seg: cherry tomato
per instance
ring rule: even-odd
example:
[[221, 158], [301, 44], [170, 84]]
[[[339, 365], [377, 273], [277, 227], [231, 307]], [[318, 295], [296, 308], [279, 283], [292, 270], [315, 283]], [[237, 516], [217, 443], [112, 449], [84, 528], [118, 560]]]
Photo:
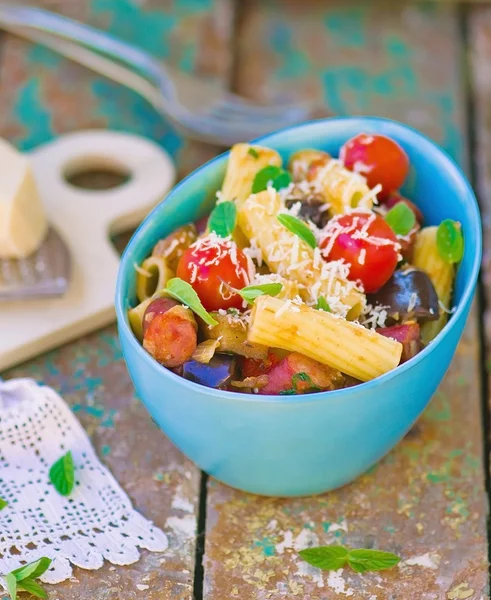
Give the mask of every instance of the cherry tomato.
[[260, 359], [244, 358], [242, 364], [242, 375], [244, 378], [255, 377], [266, 374], [278, 363], [282, 360], [282, 356], [269, 349], [267, 358], [263, 360]]
[[362, 133], [348, 140], [342, 147], [340, 151], [340, 158], [345, 167], [361, 174], [366, 178], [368, 186], [372, 188], [378, 184], [382, 184], [382, 190], [378, 195], [379, 199], [386, 197], [393, 191], [397, 190], [403, 183], [407, 176], [409, 169], [409, 160], [407, 154], [394, 140], [382, 135]]
[[390, 278], [394, 271], [398, 262], [398, 247], [397, 238], [390, 227], [381, 216], [371, 213], [357, 211], [331, 219], [325, 230], [326, 236], [320, 244], [325, 259], [329, 261], [336, 260], [343, 260], [350, 265], [349, 279], [353, 281], [361, 280], [365, 293], [373, 293], [383, 286]]
[[383, 200], [384, 205], [389, 209], [390, 209], [398, 203], [402, 202], [412, 210], [419, 224], [423, 224], [424, 220], [424, 217], [420, 209], [412, 202], [397, 192], [392, 192], [388, 197]]
[[178, 265], [176, 275], [188, 283], [194, 288], [206, 310], [211, 311], [230, 308], [241, 308], [243, 300], [241, 296], [231, 290], [227, 285], [238, 290], [248, 285], [248, 267], [247, 258], [234, 242], [226, 240], [221, 240], [213, 235], [201, 239], [190, 246], [183, 255]]

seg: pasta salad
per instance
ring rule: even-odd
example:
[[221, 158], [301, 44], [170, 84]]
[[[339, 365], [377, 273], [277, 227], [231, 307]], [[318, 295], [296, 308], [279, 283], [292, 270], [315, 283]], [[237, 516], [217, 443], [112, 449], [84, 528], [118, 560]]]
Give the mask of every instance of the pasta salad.
[[361, 133], [345, 143], [337, 159], [322, 150], [303, 149], [290, 156], [287, 166], [275, 150], [257, 145], [237, 144], [231, 150], [224, 181], [211, 214], [200, 222], [186, 224], [156, 243], [151, 255], [135, 268], [138, 304], [128, 311], [130, 325], [146, 351], [163, 366], [192, 381], [214, 388], [260, 394], [299, 394], [338, 389], [374, 379], [413, 357], [441, 331], [449, 318], [456, 266], [463, 256], [463, 237], [459, 223], [448, 219], [436, 226], [425, 226], [422, 211], [399, 191], [409, 172], [409, 157], [393, 139], [380, 135]]

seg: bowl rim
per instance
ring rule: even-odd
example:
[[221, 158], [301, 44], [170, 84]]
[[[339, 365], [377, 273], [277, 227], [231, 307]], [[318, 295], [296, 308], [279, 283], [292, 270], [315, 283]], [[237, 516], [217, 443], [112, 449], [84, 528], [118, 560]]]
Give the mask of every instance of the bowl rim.
[[267, 145], [268, 140], [277, 135], [327, 123], [358, 122], [362, 132], [364, 125], [383, 124], [410, 134], [425, 145], [424, 151], [436, 152], [447, 164], [448, 171], [460, 181], [471, 203], [473, 219], [471, 223], [476, 244], [475, 252], [470, 275], [467, 281], [460, 300], [450, 320], [430, 344], [414, 357], [402, 365], [374, 379], [348, 388], [297, 395], [269, 395], [249, 394], [211, 388], [188, 380], [174, 373], [157, 362], [147, 353], [132, 332], [128, 321], [122, 292], [129, 254], [145, 237], [154, 217], [162, 208], [163, 204], [195, 177], [215, 163], [222, 161], [230, 154], [228, 150], [213, 158], [194, 170], [173, 187], [169, 192], [145, 218], [135, 231], [122, 254], [116, 283], [115, 304], [119, 335], [126, 338], [140, 360], [144, 361], [157, 375], [175, 382], [192, 392], [219, 399], [249, 402], [289, 404], [344, 400], [356, 390], [360, 394], [370, 391], [415, 368], [420, 363], [428, 358], [456, 326], [474, 295], [482, 258], [482, 229], [479, 205], [471, 185], [462, 169], [448, 153], [427, 136], [416, 129], [399, 121], [375, 116], [346, 116], [310, 120], [297, 125], [286, 127], [255, 139], [247, 143]]

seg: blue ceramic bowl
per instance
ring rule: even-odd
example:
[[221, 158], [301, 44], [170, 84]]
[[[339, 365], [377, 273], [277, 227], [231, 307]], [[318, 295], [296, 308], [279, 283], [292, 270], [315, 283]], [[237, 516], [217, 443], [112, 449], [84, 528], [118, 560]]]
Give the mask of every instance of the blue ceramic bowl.
[[289, 496], [315, 494], [336, 488], [353, 480], [381, 458], [405, 435], [425, 408], [448, 368], [468, 317], [481, 259], [481, 232], [479, 212], [473, 191], [460, 169], [443, 151], [415, 130], [398, 123], [378, 118], [339, 118], [315, 121], [268, 135], [256, 142], [276, 149], [285, 161], [292, 152], [304, 148], [318, 148], [337, 155], [340, 147], [346, 140], [361, 132], [385, 134], [397, 140], [409, 155], [412, 169], [404, 192], [423, 209], [427, 224], [437, 224], [444, 218], [461, 221], [465, 238], [465, 253], [458, 271], [454, 299], [456, 310], [447, 326], [429, 346], [406, 364], [370, 382], [346, 389], [301, 396], [257, 396], [214, 390], [188, 381], [163, 368], [146, 353], [131, 332], [126, 313], [135, 300], [135, 263], [141, 263], [159, 239], [185, 223], [196, 220], [208, 212], [213, 204], [215, 191], [221, 187], [228, 158], [228, 152], [207, 163], [182, 181], [147, 217], [132, 238], [122, 258], [117, 285], [116, 306], [120, 339], [128, 368], [138, 393], [153, 418], [178, 448], [201, 468], [219, 480], [239, 489], [264, 495]]

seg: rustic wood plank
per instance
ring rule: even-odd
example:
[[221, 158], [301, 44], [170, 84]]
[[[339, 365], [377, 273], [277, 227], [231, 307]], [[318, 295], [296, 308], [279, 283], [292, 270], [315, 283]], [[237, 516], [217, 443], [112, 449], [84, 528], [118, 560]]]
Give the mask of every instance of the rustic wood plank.
[[[213, 480], [209, 482], [204, 596], [207, 600], [304, 598], [327, 600], [346, 596], [358, 600], [386, 600], [394, 598], [454, 599], [487, 597], [486, 499], [483, 472], [477, 317], [475, 308], [452, 366], [427, 411], [401, 444], [371, 471], [346, 488], [319, 497], [290, 500], [262, 498], [237, 492]], [[465, 158], [465, 114], [459, 86], [460, 77], [455, 65], [459, 64], [460, 54], [457, 16], [454, 6], [352, 3], [332, 2], [328, 7], [318, 2], [280, 2], [250, 3], [241, 18], [239, 72], [236, 81], [239, 90], [256, 98], [278, 98], [294, 86], [301, 96], [324, 98], [329, 109], [337, 114], [370, 113], [393, 117], [422, 129], [463, 162]], [[324, 574], [300, 561], [296, 551], [306, 546], [329, 544], [338, 541], [352, 547], [376, 547], [401, 554], [404, 562], [393, 572], [360, 576], [348, 571]]]
[[[127, 131], [151, 138], [163, 145], [176, 159], [180, 175], [183, 176], [216, 154], [218, 149], [208, 145], [185, 140], [143, 99], [137, 94], [45, 49], [10, 35], [4, 37], [2, 68], [0, 76], [0, 99], [4, 108], [0, 117], [0, 130], [21, 149], [30, 149], [62, 133], [79, 129], [108, 128]], [[147, 0], [142, 7], [130, 0], [36, 0], [33, 4], [90, 24], [143, 48], [165, 61], [184, 70], [212, 77], [228, 86], [232, 55], [229, 49], [233, 19], [233, 4], [227, 0], [211, 0], [200, 5], [188, 0]]]
[[455, 74], [460, 58], [458, 21], [454, 18], [455, 7], [424, 3], [403, 2], [391, 3], [383, 0], [373, 3], [333, 0], [328, 4], [314, 0], [282, 0], [266, 3], [252, 1], [243, 6], [234, 79], [238, 92], [258, 100], [274, 101], [289, 97], [314, 99], [325, 104], [328, 111], [335, 115], [365, 114], [378, 115], [402, 121], [424, 131], [462, 163], [465, 156], [465, 139], [462, 134], [464, 121], [461, 83]]
[[[491, 82], [489, 78], [489, 62], [491, 58], [491, 7], [474, 7], [469, 12], [469, 54], [472, 77], [473, 96], [475, 104], [475, 111], [473, 127], [475, 136], [475, 154], [477, 187], [481, 208], [484, 236], [484, 247], [482, 272], [486, 301], [485, 323], [487, 340], [491, 340], [491, 232], [491, 142], [489, 135], [491, 124]], [[491, 348], [488, 347], [487, 365], [488, 369], [488, 375], [491, 374]]]
[[[169, 534], [170, 548], [164, 553], [141, 552], [141, 561], [129, 567], [115, 567], [107, 563], [101, 570], [93, 572], [74, 569], [74, 579], [49, 589], [50, 599], [66, 600], [102, 598], [128, 600], [133, 598], [191, 600], [193, 594], [197, 517], [200, 487], [200, 473], [167, 439], [155, 425], [135, 395], [121, 353], [115, 327], [110, 327], [8, 372], [3, 377], [29, 376], [53, 386], [67, 400], [90, 435], [98, 453], [130, 496], [136, 508]], [[0, 134], [27, 150], [62, 133], [85, 128], [111, 128], [133, 132], [153, 138], [177, 157], [180, 174], [185, 173], [216, 153], [216, 148], [186, 142], [175, 134], [147, 103], [134, 94], [48, 51], [11, 36], [5, 36], [0, 66]], [[155, 54], [185, 69], [215, 76], [226, 85], [229, 73], [232, 8], [228, 0], [213, 0], [200, 6], [186, 0], [150, 1], [143, 6], [129, 0], [98, 0], [74, 2], [67, 0], [45, 0], [36, 4], [99, 27], [135, 43], [139, 43]]]

